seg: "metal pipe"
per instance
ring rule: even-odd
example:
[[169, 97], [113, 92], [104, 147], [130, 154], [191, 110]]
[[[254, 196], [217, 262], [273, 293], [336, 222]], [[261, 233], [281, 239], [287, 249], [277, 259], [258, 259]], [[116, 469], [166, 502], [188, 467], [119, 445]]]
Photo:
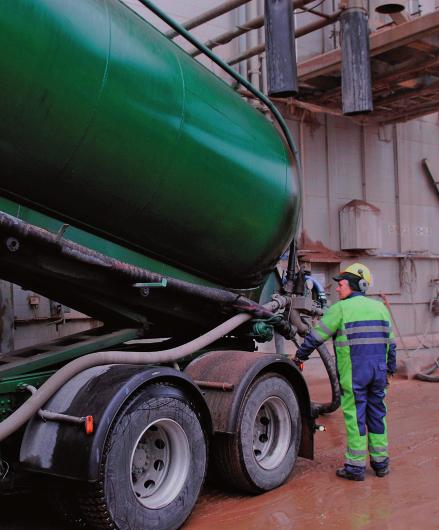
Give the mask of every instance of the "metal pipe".
[[[313, 23], [311, 23], [297, 30], [295, 33], [296, 38], [306, 35], [316, 30], [327, 26], [335, 22], [339, 18], [340, 12], [339, 11], [331, 15], [327, 19], [319, 20]], [[228, 61], [228, 65], [232, 66], [240, 62], [253, 56], [261, 53], [265, 51], [265, 43], [262, 44], [247, 51], [246, 52], [235, 57]]]
[[[195, 17], [183, 24], [183, 27], [188, 30], [192, 29], [205, 23], [226, 13], [251, 1], [252, 0], [228, 0], [222, 4]], [[168, 38], [172, 39], [179, 35], [179, 31], [174, 30], [166, 32], [165, 34]]]
[[34, 242], [41, 246], [55, 250], [61, 255], [77, 261], [103, 269], [127, 280], [131, 286], [139, 282], [162, 284], [166, 280], [166, 289], [207, 300], [216, 303], [232, 306], [239, 311], [241, 307], [253, 307], [257, 312], [262, 306], [236, 293], [216, 288], [208, 287], [169, 277], [164, 277], [149, 270], [125, 263], [68, 240], [61, 239], [46, 230], [29, 224], [4, 212], [0, 212], [0, 230], [15, 235], [18, 248], [21, 240]]
[[[247, 79], [255, 86], [260, 90], [260, 67], [259, 62], [257, 57], [251, 57], [247, 64]], [[260, 42], [258, 32], [250, 32], [246, 34], [247, 42], [247, 48], [252, 48], [258, 46]], [[257, 18], [258, 14], [257, 6], [255, 0], [253, 0], [246, 6], [247, 18], [251, 20]]]
[[293, 12], [291, 6], [290, 0], [277, 0], [275, 3], [270, 0], [265, 0], [265, 34], [267, 69], [268, 91], [269, 97], [280, 97], [284, 98], [297, 95], [298, 91], [297, 68], [295, 41], [295, 29]]
[[216, 390], [228, 391], [230, 392], [234, 390], [235, 386], [236, 385], [224, 382], [210, 381], [205, 381], [195, 380], [194, 382], [201, 388], [206, 388]]
[[302, 337], [306, 336], [309, 331], [310, 331], [310, 327], [303, 321], [298, 310], [291, 308], [289, 318], [292, 325], [297, 329], [297, 333]]
[[346, 8], [342, 10], [340, 17], [342, 80], [342, 106], [344, 115], [353, 115], [371, 112], [373, 108], [373, 104], [369, 47], [368, 22], [368, 13], [363, 0], [347, 0]]
[[[246, 13], [246, 6], [241, 6], [237, 11], [237, 17], [238, 27], [242, 25], [247, 20]], [[246, 35], [244, 34], [239, 36], [237, 46], [239, 54], [243, 53], [247, 48], [246, 39]], [[240, 62], [238, 69], [240, 74], [245, 77], [247, 76], [247, 65]], [[264, 89], [262, 93], [267, 93]]]
[[[253, 317], [247, 313], [241, 313], [229, 319], [217, 327], [195, 339], [183, 345], [173, 348], [152, 353], [148, 352], [108, 351], [97, 352], [80, 357], [62, 367], [45, 382], [29, 399], [7, 418], [0, 423], [0, 441], [2, 441], [21, 427], [35, 414], [39, 411], [48, 400], [68, 381], [81, 372], [92, 367], [110, 364], [132, 364], [136, 365], [172, 363], [206, 347], [229, 333]], [[274, 311], [282, 308], [280, 304], [283, 299], [281, 296], [277, 301], [273, 301], [264, 305], [265, 310]]]
[[313, 283], [313, 290], [314, 288], [317, 294], [317, 297], [323, 307], [327, 304], [327, 300], [326, 293], [323, 286], [322, 285], [316, 278], [311, 275], [305, 275], [305, 279], [310, 279]]
[[304, 6], [303, 11], [304, 11], [308, 12], [317, 16], [328, 19], [329, 17], [330, 19], [330, 15], [327, 14], [316, 10], [312, 8], [305, 8]]
[[[50, 411], [41, 408], [38, 412], [39, 417], [44, 421], [51, 421], [69, 423], [77, 425], [84, 425], [87, 434], [91, 434], [93, 431], [93, 416], [85, 416], [81, 417], [60, 413]], [[24, 385], [23, 389], [29, 391], [33, 395], [38, 391], [37, 388], [31, 385]]]
[[292, 295], [294, 291], [295, 272], [296, 268], [297, 252], [297, 242], [295, 238], [294, 238], [291, 243], [289, 248], [288, 261], [286, 275], [286, 282], [284, 288], [284, 292], [288, 294], [288, 295]]
[[[205, 46], [210, 49], [212, 49], [220, 45], [225, 44], [249, 31], [263, 27], [265, 23], [264, 16], [258, 16], [248, 21], [241, 25], [235, 27], [235, 28], [206, 41]], [[294, 0], [292, 3], [293, 9], [301, 8], [315, 0]], [[201, 52], [198, 50], [190, 50], [188, 53], [193, 57], [198, 56]]]

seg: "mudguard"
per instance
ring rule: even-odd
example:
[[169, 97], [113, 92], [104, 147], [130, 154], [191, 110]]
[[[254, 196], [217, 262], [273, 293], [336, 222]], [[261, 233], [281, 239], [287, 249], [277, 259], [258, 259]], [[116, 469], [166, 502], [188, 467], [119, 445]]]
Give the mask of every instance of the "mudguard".
[[26, 470], [72, 479], [92, 482], [97, 480], [101, 453], [108, 433], [114, 419], [124, 403], [138, 390], [147, 384], [166, 381], [175, 385], [164, 387], [167, 396], [181, 399], [182, 392], [194, 401], [201, 417], [201, 423], [209, 436], [212, 428], [210, 413], [202, 394], [187, 375], [171, 368], [160, 366], [141, 367], [132, 365], [104, 365], [83, 371], [65, 384], [47, 403], [44, 408], [51, 411], [76, 416], [92, 415], [94, 419], [94, 433], [87, 435], [83, 426], [51, 421], [46, 422], [36, 416], [28, 423], [22, 442], [20, 454], [20, 461]]
[[[272, 372], [284, 376], [291, 384], [296, 394], [300, 407], [302, 419], [302, 438], [298, 455], [312, 460], [314, 451], [314, 441], [315, 423], [312, 415], [310, 398], [307, 385], [301, 373], [297, 368], [286, 356], [254, 352], [238, 351], [212, 351], [196, 359], [188, 365], [185, 372], [202, 385], [203, 392], [212, 416], [214, 434], [231, 434], [235, 432], [241, 403], [249, 387], [256, 378], [265, 373]], [[224, 389], [203, 387], [202, 382], [213, 382], [226, 383]]]

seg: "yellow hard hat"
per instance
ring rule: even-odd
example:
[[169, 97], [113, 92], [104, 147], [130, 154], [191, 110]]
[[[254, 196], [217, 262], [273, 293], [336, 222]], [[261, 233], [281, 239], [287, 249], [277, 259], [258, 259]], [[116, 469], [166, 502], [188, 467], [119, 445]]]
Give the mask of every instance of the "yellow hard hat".
[[333, 278], [335, 281], [339, 281], [342, 279], [349, 279], [344, 275], [349, 274], [356, 276], [360, 278], [359, 285], [361, 291], [366, 291], [372, 282], [372, 276], [369, 269], [364, 265], [360, 263], [354, 263], [346, 268]]

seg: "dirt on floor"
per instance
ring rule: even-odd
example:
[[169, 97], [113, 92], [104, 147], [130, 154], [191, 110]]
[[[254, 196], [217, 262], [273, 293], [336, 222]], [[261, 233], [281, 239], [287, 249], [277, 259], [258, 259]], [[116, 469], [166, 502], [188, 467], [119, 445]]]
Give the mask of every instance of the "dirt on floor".
[[[314, 530], [319, 528], [343, 530], [396, 530], [439, 529], [439, 384], [394, 378], [388, 393], [388, 423], [391, 463], [391, 474], [379, 479], [368, 467], [365, 482], [346, 481], [335, 476], [335, 470], [342, 465], [345, 446], [344, 425], [341, 410], [317, 420], [326, 426], [326, 432], [315, 434], [315, 461], [298, 458], [294, 472], [286, 484], [274, 491], [256, 497], [226, 494], [220, 491], [208, 491], [200, 499], [192, 516], [186, 524], [183, 530], [285, 530], [289, 529]], [[328, 383], [322, 379], [309, 382], [312, 398], [318, 401], [326, 401], [328, 397]]]
[[[388, 396], [388, 425], [391, 448], [391, 474], [384, 478], [377, 478], [368, 468], [365, 482], [350, 482], [335, 477], [335, 470], [342, 464], [345, 446], [344, 427], [341, 411], [319, 418], [319, 423], [324, 424], [328, 431], [315, 434], [315, 461], [298, 458], [294, 472], [286, 484], [274, 491], [258, 496], [246, 496], [206, 487], [191, 517], [182, 530], [315, 530], [320, 528], [343, 530], [421, 530], [439, 529], [439, 384], [396, 378], [391, 385]], [[0, 505], [0, 530], [66, 530], [72, 528], [59, 520], [51, 509], [32, 496], [3, 499]], [[305, 365], [305, 375], [309, 380], [312, 398], [317, 401], [327, 401], [329, 396], [329, 384], [314, 364], [321, 361], [312, 359]]]

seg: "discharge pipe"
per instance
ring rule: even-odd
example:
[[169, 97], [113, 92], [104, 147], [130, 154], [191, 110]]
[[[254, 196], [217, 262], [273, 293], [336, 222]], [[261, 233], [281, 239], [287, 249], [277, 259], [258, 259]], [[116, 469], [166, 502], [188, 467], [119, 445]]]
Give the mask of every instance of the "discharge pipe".
[[310, 279], [313, 283], [313, 289], [316, 292], [318, 301], [319, 301], [322, 307], [325, 307], [327, 303], [327, 297], [324, 288], [320, 282], [314, 277], [310, 275], [305, 275], [305, 280]]
[[326, 369], [331, 385], [331, 402], [322, 403], [314, 402], [311, 403], [312, 415], [316, 417], [321, 414], [333, 412], [339, 408], [341, 400], [341, 392], [337, 372], [336, 365], [332, 356], [325, 345], [323, 344], [317, 348], [317, 349]]
[[265, 0], [265, 23], [268, 95], [271, 97], [289, 97], [297, 95], [298, 91], [297, 71], [294, 26], [294, 19], [292, 7], [290, 0]]
[[[83, 356], [67, 364], [50, 377], [26, 402], [7, 418], [0, 423], [0, 441], [2, 441], [21, 427], [38, 412], [53, 395], [58, 390], [68, 381], [82, 371], [97, 366], [111, 364], [131, 364], [138, 365], [168, 363], [175, 362], [211, 344], [254, 317], [250, 314], [244, 312], [234, 316], [215, 328], [201, 336], [183, 345], [170, 349], [152, 352], [102, 351]], [[279, 299], [268, 303], [263, 306], [267, 311], [274, 311], [282, 309], [281, 305], [285, 298], [279, 296]]]
[[373, 108], [373, 103], [369, 49], [368, 16], [365, 0], [345, 0], [340, 17], [342, 67], [342, 103], [344, 115], [353, 115], [371, 112]]

